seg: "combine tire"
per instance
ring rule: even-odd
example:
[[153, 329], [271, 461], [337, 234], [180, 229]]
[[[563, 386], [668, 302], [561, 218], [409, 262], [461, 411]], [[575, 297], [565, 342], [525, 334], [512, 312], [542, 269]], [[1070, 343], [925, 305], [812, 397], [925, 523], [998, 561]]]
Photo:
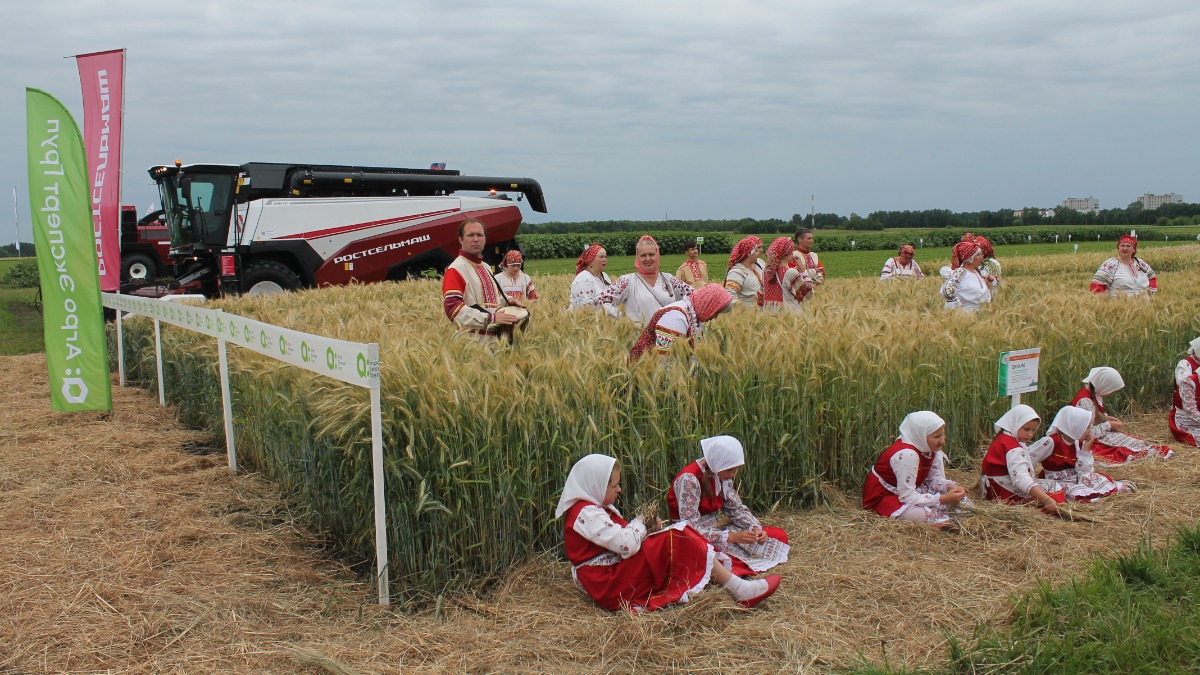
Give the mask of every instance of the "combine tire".
[[137, 281], [146, 281], [155, 279], [157, 275], [157, 265], [151, 257], [142, 253], [131, 253], [122, 257], [122, 278], [126, 280]]
[[243, 278], [244, 294], [250, 296], [274, 294], [301, 288], [302, 284], [300, 278], [290, 269], [284, 265], [273, 261], [259, 261], [250, 265]]

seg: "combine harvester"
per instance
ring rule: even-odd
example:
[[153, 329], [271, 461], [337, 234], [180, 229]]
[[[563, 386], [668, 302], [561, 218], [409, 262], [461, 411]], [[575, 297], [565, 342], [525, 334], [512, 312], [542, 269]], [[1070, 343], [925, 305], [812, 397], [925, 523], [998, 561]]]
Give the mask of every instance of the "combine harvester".
[[[519, 206], [503, 193], [518, 192], [536, 212], [547, 211], [541, 187], [534, 179], [464, 176], [453, 170], [261, 163], [237, 165], [200, 164], [183, 166], [178, 160], [174, 166], [155, 166], [148, 170], [157, 185], [170, 238], [170, 252], [182, 275], [168, 283], [138, 282], [127, 284], [122, 292], [153, 297], [183, 293], [201, 293], [208, 297], [235, 294], [256, 295], [312, 287], [406, 279], [443, 271], [458, 253], [457, 226], [469, 217], [484, 223], [489, 243], [483, 258], [493, 266], [516, 244], [515, 237], [522, 220]], [[484, 196], [458, 196], [458, 191], [481, 191]]]

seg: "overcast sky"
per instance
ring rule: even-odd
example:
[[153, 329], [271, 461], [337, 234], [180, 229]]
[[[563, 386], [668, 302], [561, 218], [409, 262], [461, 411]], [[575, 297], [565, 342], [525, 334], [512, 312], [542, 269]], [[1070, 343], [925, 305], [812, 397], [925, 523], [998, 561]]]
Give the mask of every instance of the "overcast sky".
[[[277, 0], [164, 2], [38, 0], [7, 12], [0, 30], [3, 96], [0, 112], [0, 186], [5, 204], [17, 188], [22, 240], [30, 240], [26, 170], [24, 86], [35, 86], [58, 96], [81, 121], [80, 82], [71, 55], [124, 47], [127, 51], [124, 199], [144, 211], [155, 199], [145, 168], [162, 163], [278, 161], [424, 167], [438, 160], [467, 174], [532, 177], [541, 182], [551, 211], [546, 216], [524, 209], [528, 221], [687, 218], [789, 217], [810, 210], [843, 214], [938, 207], [962, 211], [1056, 205], [1066, 197], [1098, 197], [1103, 208], [1125, 206], [1144, 192], [1175, 192], [1200, 202], [1200, 4], [1193, 0], [1097, 0], [752, 2], [693, 0], [570, 2], [395, 1], [298, 2]], [[0, 211], [0, 243], [14, 240], [11, 206]]]

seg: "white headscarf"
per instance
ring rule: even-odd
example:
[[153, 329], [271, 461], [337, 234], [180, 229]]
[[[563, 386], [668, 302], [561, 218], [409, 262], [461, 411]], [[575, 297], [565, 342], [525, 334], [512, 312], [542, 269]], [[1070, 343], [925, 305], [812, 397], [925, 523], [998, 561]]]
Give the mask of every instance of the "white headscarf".
[[928, 446], [927, 437], [945, 425], [944, 419], [930, 411], [919, 411], [908, 414], [902, 422], [899, 428], [900, 433], [899, 440], [915, 447], [925, 455], [929, 455], [931, 451]]
[[1091, 384], [1098, 401], [1102, 403], [1103, 397], [1108, 396], [1124, 387], [1124, 380], [1118, 371], [1111, 367], [1103, 366], [1091, 369], [1087, 377], [1082, 380], [1083, 383]]
[[579, 501], [590, 501], [602, 507], [616, 459], [609, 456], [598, 454], [590, 454], [576, 462], [569, 474], [555, 513], [555, 518], [560, 518], [574, 504]]
[[1085, 409], [1068, 405], [1059, 410], [1047, 432], [1048, 435], [1057, 431], [1073, 440], [1077, 443], [1086, 433], [1092, 421], [1092, 413]]
[[[743, 447], [739, 440], [731, 436], [724, 435], [704, 439], [700, 442], [704, 460], [708, 468], [714, 475], [722, 471], [745, 465]], [[720, 495], [722, 491], [722, 481], [718, 476], [714, 481], [714, 494]]]
[[1007, 412], [998, 420], [994, 423], [994, 432], [997, 433], [1004, 431], [1015, 437], [1018, 430], [1027, 423], [1032, 420], [1041, 418], [1031, 406], [1020, 404], [1011, 409]]
[[1189, 348], [1187, 353], [1194, 357], [1200, 358], [1200, 337], [1198, 337], [1189, 343]]

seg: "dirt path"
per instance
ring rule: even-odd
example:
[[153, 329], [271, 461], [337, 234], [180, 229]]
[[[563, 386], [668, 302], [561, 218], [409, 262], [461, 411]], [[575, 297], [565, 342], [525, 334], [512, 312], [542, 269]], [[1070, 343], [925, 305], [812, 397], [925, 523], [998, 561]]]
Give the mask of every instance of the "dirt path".
[[[35, 355], [0, 358], [0, 384], [6, 410], [0, 425], [0, 672], [292, 672], [513, 671], [574, 672], [713, 668], [721, 671], [822, 670], [886, 656], [893, 665], [937, 663], [946, 657], [945, 633], [967, 634], [980, 621], [1004, 621], [1011, 595], [1034, 587], [1036, 578], [1060, 580], [1081, 569], [1092, 551], [1127, 550], [1148, 538], [1161, 545], [1176, 522], [1195, 523], [1200, 494], [1200, 472], [1192, 449], [1172, 460], [1113, 470], [1113, 476], [1138, 480], [1142, 492], [1081, 509], [1095, 523], [1051, 521], [1028, 510], [991, 508], [968, 521], [962, 535], [952, 536], [867, 515], [852, 500], [833, 494], [835, 507], [768, 518], [789, 530], [794, 546], [781, 592], [759, 611], [742, 611], [715, 590], [686, 606], [639, 617], [597, 611], [573, 589], [567, 566], [548, 555], [521, 568], [495, 593], [413, 616], [375, 608], [372, 591], [300, 530], [267, 482], [252, 475], [230, 476], [222, 453], [196, 454], [205, 439], [175, 423], [147, 391], [114, 388], [113, 413], [63, 415], [50, 412], [44, 358]], [[1162, 414], [1129, 421], [1145, 437], [1165, 439]]]

